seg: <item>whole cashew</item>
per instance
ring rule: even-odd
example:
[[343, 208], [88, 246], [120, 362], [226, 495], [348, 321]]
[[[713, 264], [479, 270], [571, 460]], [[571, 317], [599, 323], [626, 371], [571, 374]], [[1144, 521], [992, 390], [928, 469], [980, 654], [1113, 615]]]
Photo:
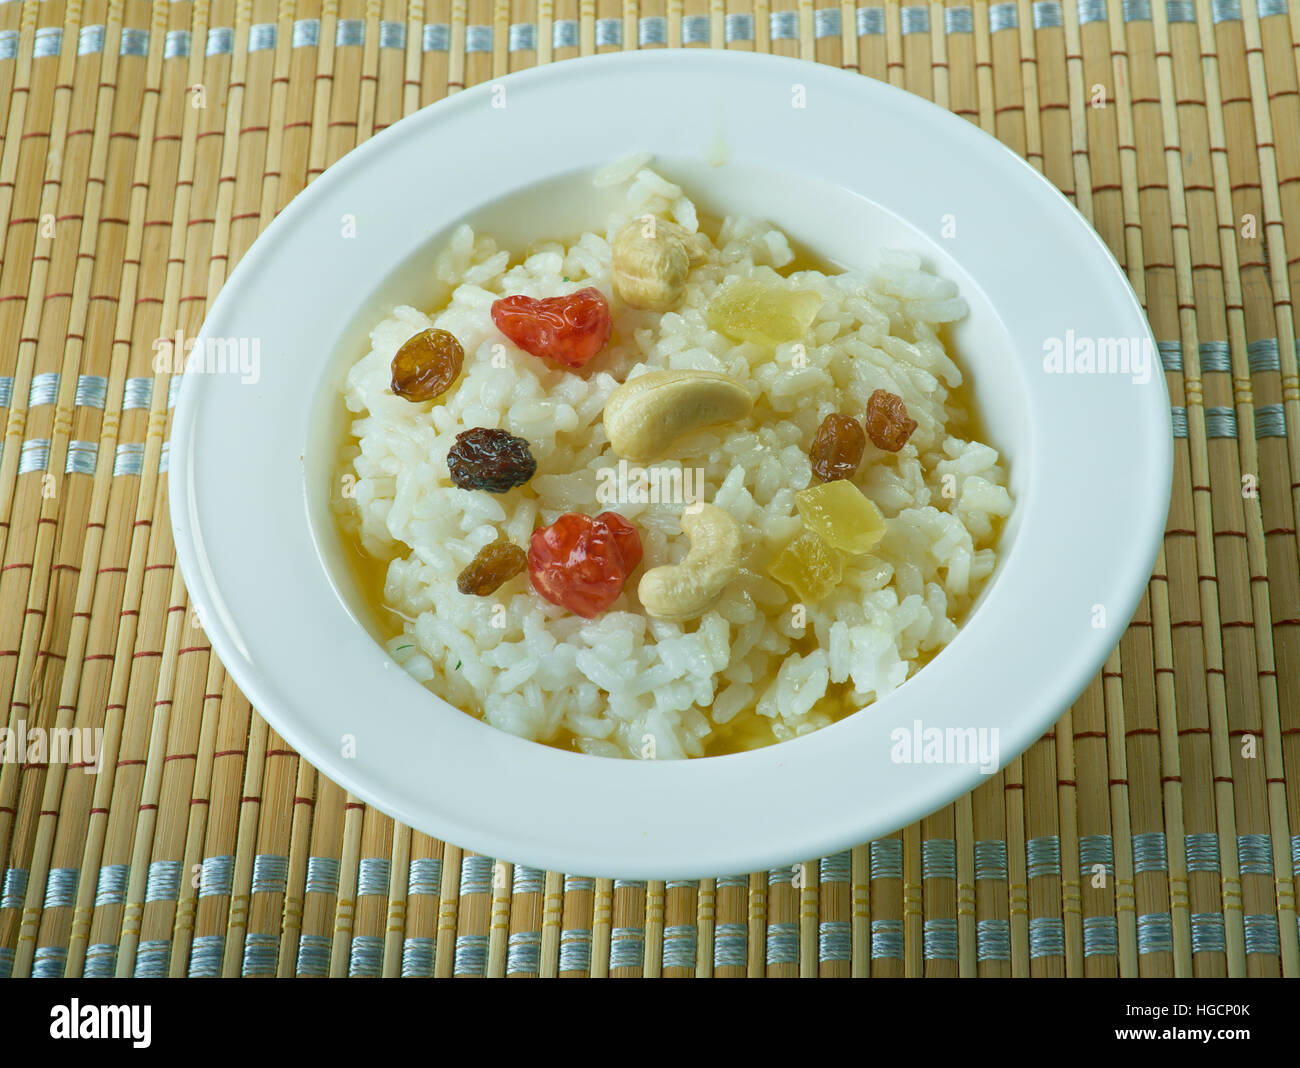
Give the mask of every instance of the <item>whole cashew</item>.
[[753, 400], [748, 391], [739, 381], [718, 373], [696, 370], [653, 371], [625, 382], [614, 390], [606, 404], [603, 415], [604, 425], [615, 454], [637, 463], [650, 462], [665, 454], [675, 441], [687, 433], [704, 426], [742, 418], [752, 410]]
[[665, 620], [681, 622], [699, 617], [738, 573], [740, 562], [740, 537], [737, 522], [725, 511], [711, 504], [701, 504], [688, 509], [682, 516], [681, 525], [691, 544], [688, 554], [679, 564], [656, 567], [646, 572], [638, 584], [638, 595], [648, 615]]

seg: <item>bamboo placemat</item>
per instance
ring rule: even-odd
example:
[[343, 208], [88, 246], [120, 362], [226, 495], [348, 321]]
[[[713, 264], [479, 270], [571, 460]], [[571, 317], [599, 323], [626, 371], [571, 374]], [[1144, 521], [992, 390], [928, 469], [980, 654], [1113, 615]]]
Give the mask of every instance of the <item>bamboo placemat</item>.
[[[100, 773], [38, 755], [0, 766], [0, 975], [625, 975], [1300, 975], [1295, 887], [1300, 831], [1300, 402], [1294, 305], [1300, 294], [1300, 0], [1089, 0], [816, 6], [816, 0], [197, 0], [0, 2], [0, 375], [5, 430], [0, 461], [0, 691], [9, 728], [103, 727]], [[667, 45], [768, 51], [857, 70], [932, 99], [999, 137], [1070, 195], [1123, 263], [1157, 334], [1174, 405], [1175, 481], [1167, 533], [1146, 598], [1103, 671], [1048, 736], [970, 795], [890, 837], [784, 869], [690, 881], [629, 882], [545, 872], [471, 854], [400, 825], [320, 776], [268, 727], [212, 657], [179, 578], [167, 515], [167, 439], [176, 379], [153, 370], [157, 338], [192, 337], [232, 265], [295, 192], [357, 143], [422, 105], [513, 70], [594, 52]]]

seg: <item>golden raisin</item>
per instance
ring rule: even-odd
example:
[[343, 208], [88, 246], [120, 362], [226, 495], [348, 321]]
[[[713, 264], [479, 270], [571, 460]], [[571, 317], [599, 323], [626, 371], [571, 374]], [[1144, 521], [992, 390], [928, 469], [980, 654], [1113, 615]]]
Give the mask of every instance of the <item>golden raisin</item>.
[[875, 446], [888, 452], [898, 452], [907, 442], [918, 425], [916, 421], [910, 418], [902, 398], [883, 389], [877, 389], [870, 396], [865, 420], [867, 433]]
[[822, 481], [827, 482], [851, 478], [857, 471], [865, 449], [866, 438], [861, 424], [854, 418], [838, 413], [832, 413], [823, 421], [816, 434], [809, 452], [813, 471]]
[[430, 328], [410, 338], [397, 351], [391, 363], [392, 374], [391, 387], [393, 393], [415, 402], [435, 399], [446, 391], [460, 374], [464, 359], [464, 351], [459, 341], [448, 331]]
[[463, 595], [487, 596], [493, 593], [507, 580], [521, 573], [527, 566], [527, 554], [523, 549], [502, 538], [483, 547], [472, 561], [457, 577], [457, 588]]

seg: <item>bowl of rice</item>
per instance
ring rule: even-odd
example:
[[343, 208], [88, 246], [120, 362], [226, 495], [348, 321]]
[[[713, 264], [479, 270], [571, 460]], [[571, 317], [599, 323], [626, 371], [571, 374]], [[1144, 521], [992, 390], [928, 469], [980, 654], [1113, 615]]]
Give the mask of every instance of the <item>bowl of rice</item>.
[[188, 357], [173, 426], [169, 480], [178, 555], [195, 610], [225, 667], [267, 720], [325, 775], [415, 828], [494, 857], [560, 871], [631, 878], [713, 876], [802, 861], [893, 831], [970, 789], [1024, 750], [1081, 692], [1122, 634], [1148, 579], [1167, 511], [1171, 465], [1168, 394], [1143, 312], [1103, 242], [1043, 178], [989, 136], [923, 100], [854, 74], [776, 57], [694, 50], [615, 54], [537, 68], [459, 94], [397, 123], [332, 166], [276, 219], [230, 275]]

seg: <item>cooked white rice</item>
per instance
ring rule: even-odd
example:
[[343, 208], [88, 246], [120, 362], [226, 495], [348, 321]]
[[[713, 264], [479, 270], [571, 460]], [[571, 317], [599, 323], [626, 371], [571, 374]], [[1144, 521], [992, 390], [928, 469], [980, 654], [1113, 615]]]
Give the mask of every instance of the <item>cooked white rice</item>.
[[[963, 380], [935, 331], [967, 311], [953, 283], [929, 273], [912, 254], [885, 251], [872, 270], [832, 275], [801, 269], [779, 284], [817, 291], [824, 299], [802, 353], [791, 343], [772, 350], [732, 342], [707, 326], [706, 308], [724, 280], [786, 268], [795, 257], [784, 234], [760, 219], [726, 219], [705, 263], [693, 269], [679, 310], [661, 315], [624, 307], [612, 293], [610, 238], [627, 219], [651, 213], [697, 231], [696, 209], [683, 191], [636, 161], [609, 167], [596, 181], [626, 186], [626, 208], [603, 232], [536, 246], [522, 262], [462, 225], [438, 259], [437, 274], [455, 289], [447, 306], [431, 316], [402, 305], [372, 330], [370, 350], [346, 375], [346, 404], [356, 414], [343, 471], [356, 481], [339, 508], [367, 554], [388, 561], [383, 602], [406, 622], [386, 646], [396, 662], [443, 697], [502, 729], [539, 742], [570, 738], [586, 754], [670, 758], [701, 755], [724, 729], [739, 739], [787, 740], [891, 691], [948, 642], [995, 564], [996, 524], [1013, 506], [996, 450], [946, 432], [961, 416], [949, 395]], [[642, 570], [681, 559], [689, 546], [678, 525], [684, 504], [597, 500], [598, 470], [618, 468], [600, 417], [607, 397], [628, 375], [666, 367], [723, 372], [747, 384], [757, 399], [751, 417], [684, 438], [666, 468], [703, 469], [704, 498], [729, 512], [740, 525], [748, 566], [701, 619], [683, 625], [647, 618], [635, 599]], [[765, 574], [766, 562], [801, 528], [793, 494], [812, 480], [807, 450], [820, 423], [832, 411], [861, 415], [878, 387], [900, 395], [919, 427], [897, 455], [868, 446], [855, 482], [886, 516], [886, 535], [872, 555], [850, 559], [839, 587], [799, 615], [794, 594]], [[614, 509], [639, 527], [645, 559], [610, 612], [588, 621], [545, 601], [521, 574], [487, 598], [460, 594], [456, 575], [499, 533], [525, 548], [533, 530], [567, 512], [597, 513]], [[560, 370], [513, 347], [493, 326], [488, 309], [502, 295], [554, 296], [594, 284], [610, 299], [616, 327], [611, 344], [580, 374]], [[528, 440], [539, 467], [531, 484], [503, 495], [459, 489], [450, 483], [445, 459], [457, 433], [472, 427], [501, 427]], [[390, 362], [403, 341], [432, 325], [454, 333], [466, 352], [462, 377], [442, 401], [416, 404], [390, 393]]]

